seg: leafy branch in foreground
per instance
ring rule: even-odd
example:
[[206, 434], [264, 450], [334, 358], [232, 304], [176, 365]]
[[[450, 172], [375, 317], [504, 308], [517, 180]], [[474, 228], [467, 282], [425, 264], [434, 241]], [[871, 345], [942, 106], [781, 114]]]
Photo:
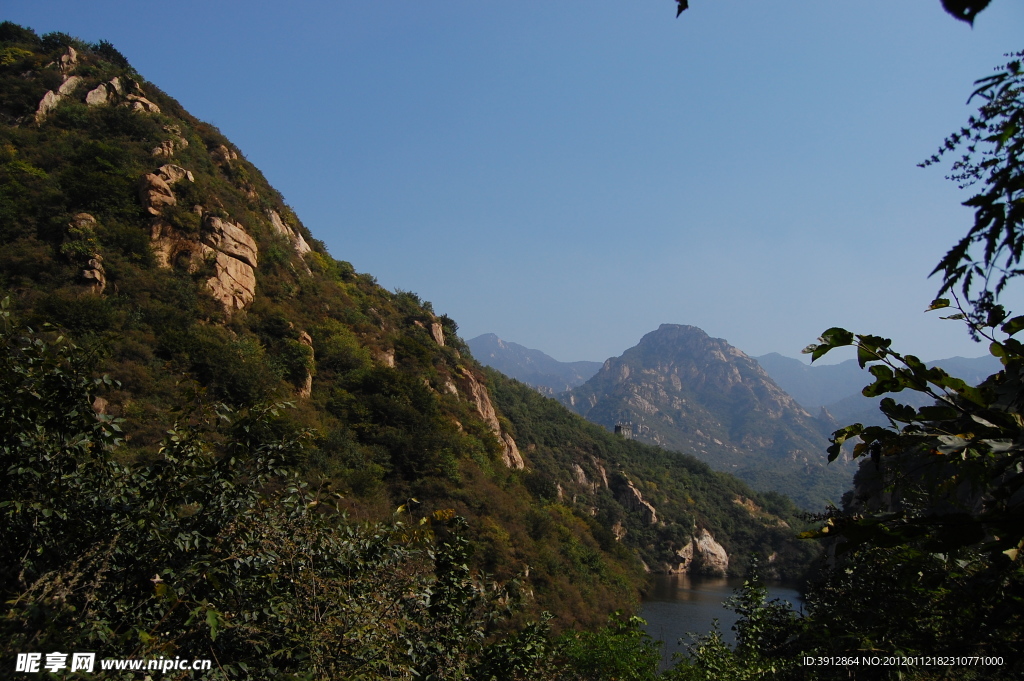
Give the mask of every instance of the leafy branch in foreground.
[[[951, 15], [956, 18], [972, 25], [976, 16], [989, 5], [991, 0], [941, 0], [943, 8]], [[677, 5], [677, 17], [689, 8], [689, 0], [675, 0]]]
[[[483, 658], [492, 625], [510, 615], [520, 597], [516, 582], [497, 586], [470, 572], [465, 523], [450, 512], [438, 512], [413, 524], [398, 517], [390, 523], [354, 523], [338, 510], [334, 496], [310, 488], [286, 469], [303, 448], [304, 434], [291, 431], [278, 416], [279, 406], [253, 407], [236, 413], [221, 405], [184, 413], [166, 436], [158, 461], [125, 465], [116, 460], [120, 442], [117, 421], [95, 414], [91, 403], [104, 379], [89, 379], [89, 356], [61, 336], [12, 329], [5, 307], [0, 378], [0, 572], [0, 648], [8, 660], [27, 650], [98, 651], [103, 657], [130, 658], [182, 657], [214, 660], [213, 678], [467, 678]], [[540, 653], [515, 658], [523, 670], [540, 661]], [[489, 653], [491, 664], [500, 664], [504, 649]]]
[[[1024, 273], [1020, 263], [1024, 252], [1024, 118], [1024, 51], [1008, 55], [1011, 59], [991, 76], [979, 80], [969, 101], [978, 98], [984, 101], [977, 116], [972, 116], [961, 130], [949, 136], [936, 154], [920, 165], [926, 166], [938, 163], [943, 156], [958, 149], [962, 150], [962, 156], [953, 164], [951, 177], [962, 189], [981, 182], [981, 190], [963, 204], [975, 209], [974, 223], [965, 237], [950, 249], [931, 274], [942, 274], [943, 282], [939, 296], [958, 287], [971, 309], [965, 314], [973, 333], [977, 327], [995, 326], [1004, 322], [1008, 316], [998, 301], [1010, 280]], [[974, 247], [982, 248], [978, 256], [971, 251]]]
[[[814, 536], [840, 533], [847, 541], [841, 551], [867, 541], [886, 547], [912, 540], [924, 540], [938, 551], [973, 546], [1014, 558], [1024, 539], [1024, 424], [1020, 412], [1024, 363], [1020, 343], [1011, 338], [993, 344], [993, 351], [1006, 368], [975, 388], [935, 367], [929, 367], [914, 356], [892, 351], [890, 340], [870, 335], [857, 335], [835, 327], [825, 332], [819, 343], [804, 349], [816, 360], [837, 347], [855, 346], [861, 367], [868, 367], [875, 381], [863, 389], [863, 395], [872, 397], [910, 389], [930, 396], [935, 403], [916, 408], [886, 397], [879, 404], [891, 427], [852, 425], [834, 431], [829, 449], [830, 461], [838, 457], [844, 444], [854, 440], [853, 458], [869, 455], [880, 472], [885, 458], [901, 459], [899, 466], [890, 467], [901, 475], [886, 482], [890, 494], [885, 510], [834, 519]], [[929, 489], [926, 500], [920, 494]]]

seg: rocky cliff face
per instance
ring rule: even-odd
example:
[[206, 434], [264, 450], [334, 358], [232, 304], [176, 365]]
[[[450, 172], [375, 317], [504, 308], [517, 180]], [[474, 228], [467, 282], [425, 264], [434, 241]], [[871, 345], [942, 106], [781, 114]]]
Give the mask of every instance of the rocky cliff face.
[[[801, 490], [801, 485], [772, 487], [772, 476], [813, 474], [830, 478], [832, 498], [839, 499], [851, 476], [845, 469], [836, 474], [825, 468], [826, 424], [820, 423], [776, 385], [756, 361], [722, 339], [711, 338], [697, 327], [667, 324], [650, 333], [620, 357], [609, 359], [593, 378], [558, 399], [590, 420], [609, 428], [623, 423], [636, 439], [696, 455], [718, 469], [738, 474], [762, 489]], [[825, 500], [805, 495], [801, 502], [812, 508]]]

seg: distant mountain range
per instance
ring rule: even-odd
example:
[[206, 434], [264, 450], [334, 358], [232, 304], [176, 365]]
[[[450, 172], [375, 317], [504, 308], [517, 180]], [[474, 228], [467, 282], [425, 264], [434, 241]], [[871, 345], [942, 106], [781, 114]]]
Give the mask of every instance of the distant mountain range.
[[552, 396], [583, 384], [601, 368], [602, 363], [591, 361], [561, 362], [538, 350], [530, 349], [516, 343], [504, 341], [493, 333], [478, 336], [467, 342], [475, 358], [482, 363], [524, 383], [534, 388], [543, 394]]
[[[861, 395], [862, 388], [871, 382], [871, 376], [852, 359], [833, 365], [809, 365], [797, 359], [786, 357], [775, 352], [756, 358], [759, 363], [771, 376], [775, 382], [811, 413], [818, 413], [823, 407], [840, 424], [858, 422], [883, 426], [886, 422], [877, 406], [882, 397], [870, 398]], [[976, 358], [955, 357], [928, 362], [973, 385], [978, 384], [990, 375], [1000, 370], [1001, 365], [995, 357], [984, 356]], [[927, 396], [907, 391], [897, 396], [899, 401], [916, 406], [922, 406], [928, 402]]]
[[[827, 437], [837, 426], [852, 422], [883, 423], [875, 398], [866, 398], [860, 393], [871, 377], [853, 359], [836, 365], [812, 365], [774, 353], [753, 359], [721, 339], [712, 338], [697, 327], [665, 324], [643, 337], [638, 345], [605, 362], [559, 362], [544, 353], [486, 334], [467, 342], [478, 360], [548, 395], [556, 395], [561, 402], [589, 420], [610, 429], [618, 426], [631, 438], [695, 455], [718, 469], [736, 474], [758, 489], [785, 492], [805, 508], [818, 508], [826, 501], [837, 501], [849, 485], [853, 466], [840, 462], [825, 466]], [[932, 363], [974, 384], [1000, 369], [998, 361], [990, 357], [969, 359], [958, 357]], [[917, 405], [925, 402], [918, 394], [903, 393], [903, 401]]]
[[712, 338], [697, 327], [665, 324], [643, 337], [638, 345], [605, 362], [600, 371], [584, 384], [560, 395], [559, 400], [589, 420], [609, 428], [621, 425], [637, 439], [695, 455], [718, 469], [736, 474], [758, 489], [784, 492], [806, 508], [820, 508], [826, 501], [838, 501], [852, 479], [852, 467], [840, 462], [827, 467], [824, 453], [832, 424], [815, 419], [771, 379], [758, 362], [722, 339]]
[[779, 387], [755, 360], [721, 339], [711, 338], [697, 327], [666, 324], [645, 336], [637, 346], [603, 363], [560, 363], [542, 352], [504, 341], [491, 333], [468, 342], [478, 360], [547, 394], [555, 393], [561, 402], [584, 417], [611, 430], [619, 425], [629, 438], [697, 456], [719, 470], [735, 473], [758, 489], [784, 492], [806, 508], [820, 508], [828, 499], [837, 502], [850, 483], [852, 468], [839, 462], [826, 468], [824, 453], [833, 423], [816, 419]]

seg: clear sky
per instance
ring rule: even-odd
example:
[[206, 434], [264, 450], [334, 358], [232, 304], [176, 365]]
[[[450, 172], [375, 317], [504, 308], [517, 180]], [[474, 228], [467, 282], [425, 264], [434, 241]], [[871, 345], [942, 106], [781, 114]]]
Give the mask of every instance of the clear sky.
[[693, 324], [755, 356], [773, 351], [792, 356], [830, 325], [889, 336], [903, 349], [925, 358], [985, 354], [957, 324], [922, 313], [939, 285], [926, 275], [972, 221], [944, 168], [916, 168], [975, 109], [964, 105], [974, 82], [1005, 61], [1002, 54], [1024, 48], [1024, 2], [995, 0], [972, 28], [945, 15], [938, 0], [698, 0], [677, 20], [672, 0], [252, 1], [4, 0], [2, 17], [44, 32], [59, 30], [89, 41], [109, 40], [147, 77], [201, 119], [214, 123], [258, 166], [330, 252], [389, 287], [413, 291], [456, 320], [465, 339], [488, 331], [564, 360], [600, 360], [619, 354], [661, 323]]

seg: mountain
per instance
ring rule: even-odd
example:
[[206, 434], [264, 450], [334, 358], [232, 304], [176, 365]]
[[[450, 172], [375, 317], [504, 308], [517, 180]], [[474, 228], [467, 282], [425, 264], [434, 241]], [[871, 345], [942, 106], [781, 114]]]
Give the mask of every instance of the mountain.
[[855, 359], [829, 365], [809, 365], [797, 359], [784, 356], [776, 352], [754, 358], [776, 383], [806, 409], [812, 412], [853, 394], [859, 394], [860, 390], [870, 382], [870, 374], [861, 368]]
[[601, 362], [582, 361], [572, 362], [560, 362], [538, 350], [530, 349], [515, 343], [504, 341], [494, 334], [484, 334], [466, 341], [475, 358], [483, 364], [524, 383], [549, 396], [560, 393], [582, 384], [596, 373], [602, 366]]
[[826, 434], [833, 424], [814, 418], [772, 380], [756, 361], [722, 339], [711, 338], [697, 327], [665, 324], [618, 357], [609, 359], [593, 378], [558, 398], [584, 417], [609, 429], [622, 424], [636, 439], [678, 451], [691, 453], [719, 470], [732, 472], [758, 489], [785, 492], [806, 508], [819, 508], [826, 500], [838, 501], [850, 482], [853, 470], [840, 460], [830, 466], [825, 465]]
[[[813, 412], [824, 408], [841, 425], [856, 422], [875, 425], [884, 425], [888, 423], [877, 407], [882, 397], [870, 398], [862, 395], [861, 390], [872, 381], [871, 376], [853, 359], [832, 365], [809, 365], [796, 359], [773, 353], [755, 358], [778, 385], [795, 398], [803, 407]], [[990, 355], [976, 358], [955, 357], [928, 362], [929, 365], [940, 367], [951, 375], [961, 378], [971, 385], [976, 385], [1001, 369], [1002, 365], [995, 357]], [[923, 394], [906, 392], [898, 397], [911, 406], [924, 406], [930, 400]]]
[[[798, 511], [786, 498], [758, 493], [696, 460], [612, 436], [518, 382], [481, 367], [459, 335], [457, 323], [411, 292], [390, 292], [327, 251], [240, 149], [138, 73], [110, 43], [91, 45], [60, 33], [42, 36], [7, 22], [0, 24], [0, 296], [5, 302], [3, 333], [9, 362], [25, 359], [21, 338], [71, 339], [88, 351], [97, 419], [121, 419], [115, 458], [126, 465], [174, 470], [165, 457], [168, 432], [188, 432], [219, 447], [225, 440], [215, 424], [228, 420], [245, 425], [245, 414], [267, 414], [260, 437], [287, 436], [302, 444], [301, 452], [285, 462], [313, 491], [335, 500], [353, 521], [378, 521], [406, 508], [421, 519], [465, 517], [472, 565], [500, 582], [522, 577], [529, 612], [552, 611], [559, 627], [603, 624], [614, 609], [634, 607], [647, 569], [740, 574], [751, 551], [763, 552], [777, 575], [797, 576], [814, 552], [794, 536]], [[146, 595], [153, 574], [171, 576], [137, 556], [138, 582], [130, 592]], [[0, 595], [10, 604], [23, 590], [17, 571], [0, 571]], [[168, 512], [172, 518], [201, 518], [198, 508], [185, 504]], [[0, 400], [27, 399], [28, 391], [0, 393]], [[278, 480], [266, 493], [289, 487]]]

